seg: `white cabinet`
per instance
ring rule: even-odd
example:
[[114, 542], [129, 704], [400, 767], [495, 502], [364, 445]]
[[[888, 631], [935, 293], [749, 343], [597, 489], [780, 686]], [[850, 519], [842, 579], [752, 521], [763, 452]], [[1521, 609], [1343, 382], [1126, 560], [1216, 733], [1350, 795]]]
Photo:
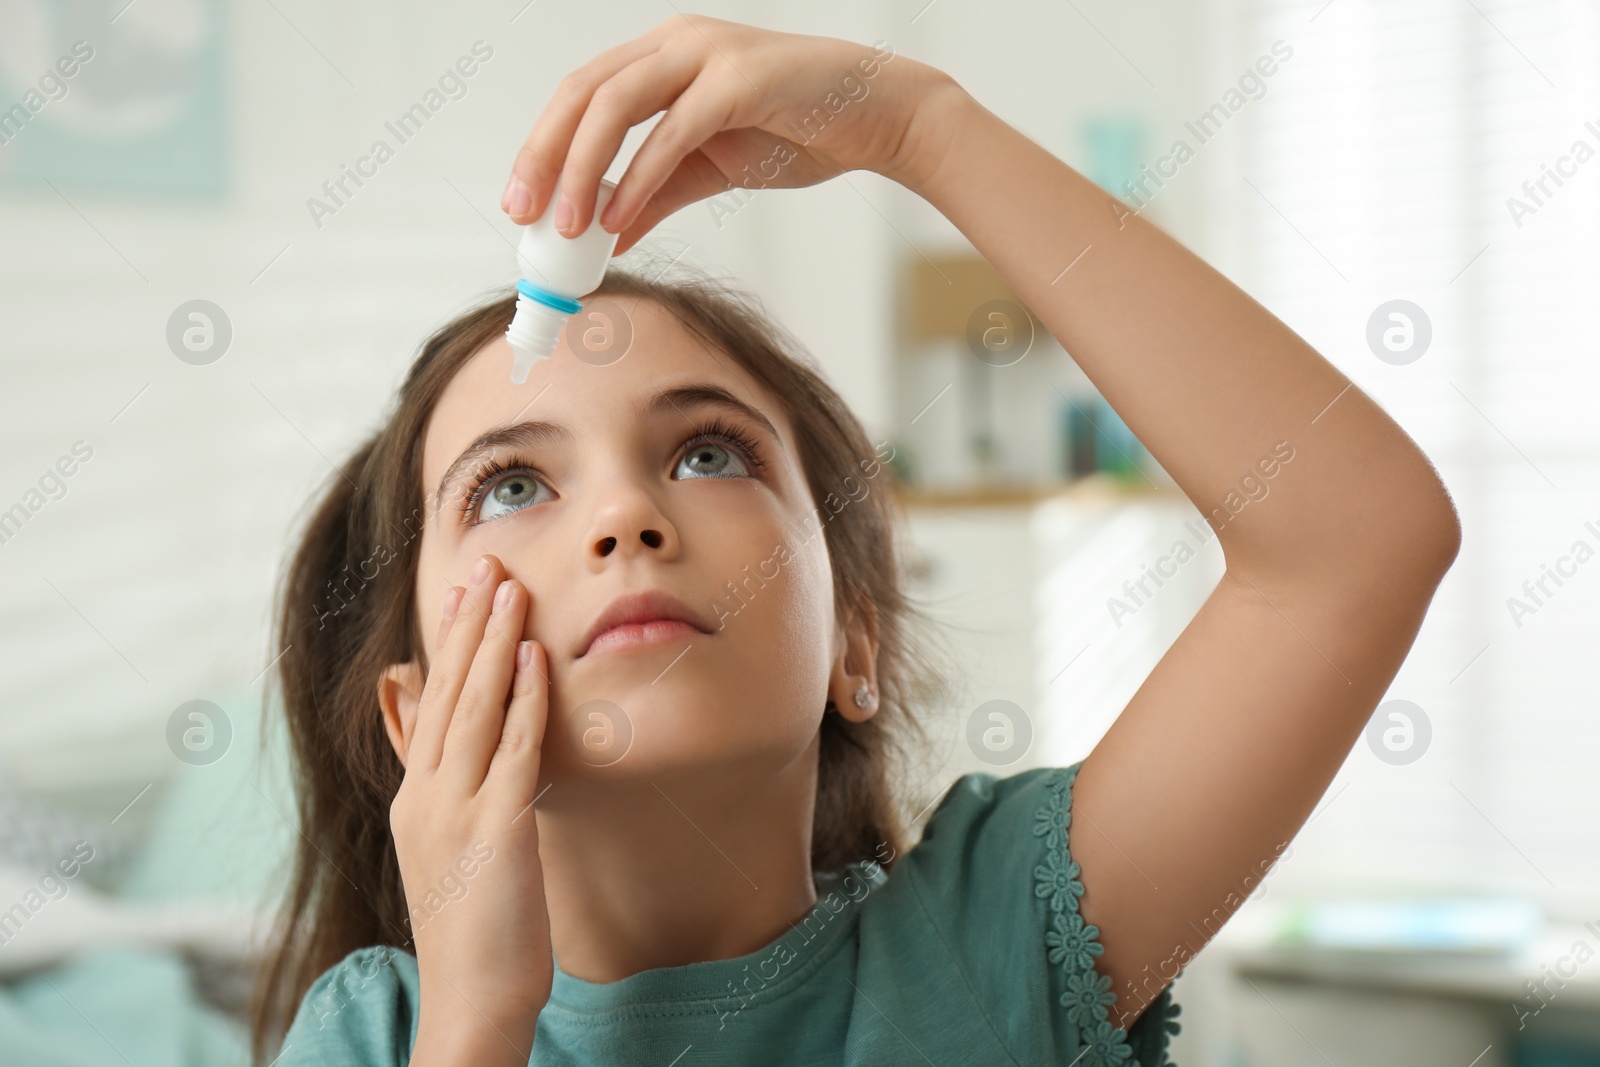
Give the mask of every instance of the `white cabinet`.
[[[1128, 489], [1090, 479], [1055, 493], [999, 495], [905, 494], [918, 575], [911, 588], [945, 625], [956, 702], [938, 722], [949, 756], [945, 775], [986, 768], [1002, 774], [1032, 766], [1069, 764], [1087, 754], [1222, 575], [1222, 553], [1198, 513], [1176, 489]], [[966, 719], [979, 704], [996, 699], [1012, 701], [1028, 716], [1034, 742], [1016, 763], [1007, 769], [988, 765], [971, 750], [964, 735]], [[1181, 563], [1172, 557], [1180, 541], [1191, 549]]]

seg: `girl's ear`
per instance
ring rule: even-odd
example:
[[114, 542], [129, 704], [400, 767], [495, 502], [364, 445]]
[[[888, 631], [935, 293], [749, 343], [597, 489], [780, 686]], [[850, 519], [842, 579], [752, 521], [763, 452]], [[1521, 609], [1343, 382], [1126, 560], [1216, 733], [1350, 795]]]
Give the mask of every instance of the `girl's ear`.
[[409, 743], [414, 731], [416, 715], [424, 680], [420, 667], [414, 662], [392, 664], [386, 668], [378, 681], [378, 698], [384, 719], [385, 730], [400, 762], [404, 767]]
[[878, 711], [880, 696], [876, 674], [878, 649], [877, 630], [878, 617], [875, 606], [864, 600], [862, 609], [848, 627], [841, 628], [842, 648], [832, 667], [828, 689], [829, 703], [850, 722], [864, 722]]

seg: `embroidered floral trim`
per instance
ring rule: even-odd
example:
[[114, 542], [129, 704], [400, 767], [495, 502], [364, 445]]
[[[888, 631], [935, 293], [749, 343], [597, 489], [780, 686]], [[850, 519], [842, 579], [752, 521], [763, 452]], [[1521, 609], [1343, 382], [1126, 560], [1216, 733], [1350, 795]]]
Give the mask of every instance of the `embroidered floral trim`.
[[1076, 1062], [1082, 1067], [1116, 1067], [1138, 1058], [1137, 1062], [1175, 1067], [1167, 1057], [1170, 1036], [1180, 1032], [1179, 1005], [1172, 1002], [1170, 985], [1144, 1012], [1156, 1016], [1142, 1027], [1144, 1015], [1135, 1025], [1134, 1045], [1127, 1030], [1110, 1024], [1108, 1008], [1116, 1002], [1109, 977], [1099, 973], [1094, 962], [1104, 951], [1097, 926], [1085, 922], [1079, 911], [1079, 899], [1084, 894], [1079, 865], [1070, 859], [1069, 838], [1071, 789], [1082, 763], [1051, 772], [1047, 785], [1049, 797], [1036, 813], [1033, 834], [1044, 839], [1045, 859], [1035, 867], [1035, 896], [1049, 901], [1050, 927], [1044, 938], [1049, 963], [1063, 968], [1066, 991], [1058, 1000], [1079, 1032], [1080, 1044], [1088, 1054]]

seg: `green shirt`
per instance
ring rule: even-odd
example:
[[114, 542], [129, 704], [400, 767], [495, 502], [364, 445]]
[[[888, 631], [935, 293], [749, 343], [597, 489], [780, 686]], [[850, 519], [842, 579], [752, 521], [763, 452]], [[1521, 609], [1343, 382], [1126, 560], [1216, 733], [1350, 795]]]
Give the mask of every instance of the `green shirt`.
[[[965, 774], [947, 791], [916, 844], [888, 871], [869, 858], [816, 876], [818, 904], [786, 933], [746, 956], [647, 970], [612, 983], [592, 983], [554, 969], [552, 997], [538, 1018], [531, 1064], [537, 1067], [751, 1065], [997, 1064], [1166, 1067], [1169, 1035], [1178, 1031], [1170, 988], [1165, 987], [1128, 1031], [1109, 1023], [1110, 979], [1098, 973], [1099, 932], [1077, 914], [1084, 888], [1069, 849], [1071, 787], [1081, 763], [1065, 768], [1035, 768], [1002, 778], [988, 773]], [[391, 946], [358, 949], [317, 979], [301, 1004], [276, 1067], [390, 1067], [408, 1062], [417, 1024], [419, 982], [416, 957]]]

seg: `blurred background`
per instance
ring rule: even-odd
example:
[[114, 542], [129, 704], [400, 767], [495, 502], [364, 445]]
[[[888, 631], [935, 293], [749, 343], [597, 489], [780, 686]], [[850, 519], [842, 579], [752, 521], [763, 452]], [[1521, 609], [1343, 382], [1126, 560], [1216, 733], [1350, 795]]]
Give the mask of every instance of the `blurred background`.
[[[377, 422], [426, 333], [515, 274], [514, 228], [497, 206], [513, 155], [563, 74], [679, 11], [671, 2], [314, 3], [309, 0], [0, 0], [0, 650], [0, 1044], [6, 1063], [238, 1063], [239, 1009], [295, 830], [270, 708], [267, 614], [278, 571], [311, 496]], [[1406, 664], [1311, 820], [1223, 933], [1177, 980], [1184, 1025], [1173, 1058], [1189, 1067], [1296, 1064], [1600, 1064], [1600, 666], [1600, 431], [1594, 294], [1600, 290], [1600, 11], [1590, 0], [1070, 0], [1063, 4], [895, 0], [794, 4], [730, 0], [697, 11], [774, 28], [875, 42], [948, 71], [987, 107], [1193, 248], [1294, 328], [1391, 414], [1436, 463], [1462, 514], [1465, 540]], [[857, 172], [818, 188], [689, 207], [656, 229], [647, 251], [737, 278], [808, 345], [876, 440], [890, 441], [916, 549], [917, 587], [956, 635], [962, 702], [941, 712], [948, 757], [929, 800], [960, 773], [1068, 764], [1086, 755], [1222, 574], [1222, 554], [1194, 509], [959, 232], [925, 203], [878, 175]], [[648, 124], [637, 129], [609, 176], [617, 178]]]

